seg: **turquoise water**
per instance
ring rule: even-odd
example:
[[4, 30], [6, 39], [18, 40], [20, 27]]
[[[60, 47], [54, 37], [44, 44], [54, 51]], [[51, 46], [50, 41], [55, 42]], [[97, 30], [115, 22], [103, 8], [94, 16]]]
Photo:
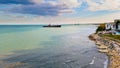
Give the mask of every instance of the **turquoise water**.
[[[0, 53], [1, 57], [0, 58], [2, 62], [0, 64], [1, 67], [5, 67], [7, 65], [8, 67], [18, 62], [25, 64], [27, 65], [18, 65], [21, 68], [61, 68], [103, 68], [106, 57], [104, 54], [98, 53], [94, 43], [88, 39], [89, 34], [93, 33], [95, 31], [96, 27], [95, 25], [88, 25], [70, 26], [63, 26], [60, 28], [43, 28], [42, 26], [32, 25], [13, 25], [5, 26], [1, 25], [0, 28]], [[94, 59], [95, 62], [91, 64], [91, 63]], [[17, 67], [17, 65], [14, 65], [15, 66]], [[96, 58], [93, 58], [94, 57]]]
[[116, 31], [116, 34], [119, 35], [120, 35], [120, 31]]

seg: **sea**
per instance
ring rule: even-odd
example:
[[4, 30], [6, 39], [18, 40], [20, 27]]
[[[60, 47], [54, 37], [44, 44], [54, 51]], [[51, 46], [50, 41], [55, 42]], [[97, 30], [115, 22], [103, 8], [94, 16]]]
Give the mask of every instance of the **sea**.
[[89, 35], [95, 32], [97, 25], [62, 25], [62, 27], [60, 28], [46, 28], [41, 26], [43, 25], [0, 25], [0, 68], [107, 68], [107, 65], [108, 59], [106, 55], [102, 53], [99, 53], [95, 43], [88, 38]]

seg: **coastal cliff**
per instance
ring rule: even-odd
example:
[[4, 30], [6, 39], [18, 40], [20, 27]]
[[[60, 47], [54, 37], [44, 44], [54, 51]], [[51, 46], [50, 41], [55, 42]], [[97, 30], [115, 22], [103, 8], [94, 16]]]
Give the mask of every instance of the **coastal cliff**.
[[109, 57], [108, 68], [120, 68], [120, 42], [118, 42], [119, 40], [118, 41], [114, 40], [109, 39], [111, 38], [102, 37], [101, 35], [97, 34], [92, 34], [88, 37], [92, 40], [95, 41], [96, 45], [97, 44], [98, 51], [104, 53]]

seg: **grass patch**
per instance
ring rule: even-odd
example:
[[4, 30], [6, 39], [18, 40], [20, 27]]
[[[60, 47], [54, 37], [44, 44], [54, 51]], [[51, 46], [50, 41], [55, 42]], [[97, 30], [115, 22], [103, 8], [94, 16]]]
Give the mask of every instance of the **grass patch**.
[[108, 37], [112, 39], [115, 39], [120, 40], [120, 35], [116, 35], [106, 34], [102, 34], [101, 37]]

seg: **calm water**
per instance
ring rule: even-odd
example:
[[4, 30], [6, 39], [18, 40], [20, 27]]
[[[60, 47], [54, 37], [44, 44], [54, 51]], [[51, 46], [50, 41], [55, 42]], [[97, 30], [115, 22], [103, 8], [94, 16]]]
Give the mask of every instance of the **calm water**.
[[70, 26], [64, 26], [60, 28], [43, 28], [40, 26], [31, 25], [27, 26], [22, 25], [16, 26], [5, 26], [1, 25], [0, 28], [0, 68], [105, 68], [105, 65], [106, 57], [104, 54], [100, 53], [97, 52], [97, 50], [96, 46], [92, 40], [91, 42], [88, 38], [88, 35], [94, 32], [95, 32], [96, 26], [94, 25], [88, 25]]

